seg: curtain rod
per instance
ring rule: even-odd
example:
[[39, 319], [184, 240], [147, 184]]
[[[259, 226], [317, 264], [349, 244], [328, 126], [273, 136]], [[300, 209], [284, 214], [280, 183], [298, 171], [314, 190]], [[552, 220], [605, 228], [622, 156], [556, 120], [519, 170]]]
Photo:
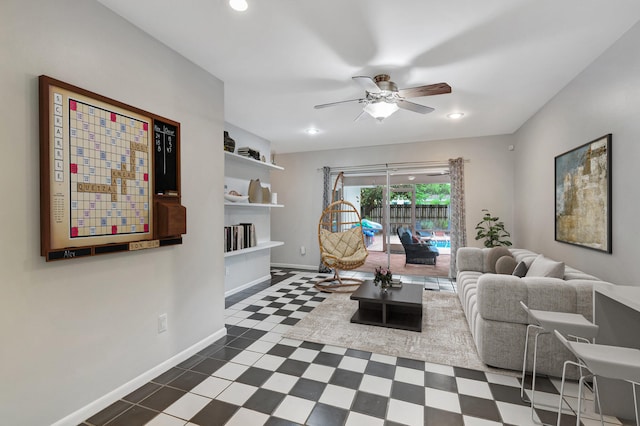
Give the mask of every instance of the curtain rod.
[[[347, 166], [335, 167], [329, 166], [332, 173], [337, 172], [372, 170], [404, 169], [417, 168], [426, 168], [443, 167], [449, 165], [448, 160], [444, 161], [437, 161], [415, 162], [384, 163], [367, 165]], [[464, 159], [464, 163], [469, 163], [470, 159]], [[323, 170], [320, 168], [316, 170]]]

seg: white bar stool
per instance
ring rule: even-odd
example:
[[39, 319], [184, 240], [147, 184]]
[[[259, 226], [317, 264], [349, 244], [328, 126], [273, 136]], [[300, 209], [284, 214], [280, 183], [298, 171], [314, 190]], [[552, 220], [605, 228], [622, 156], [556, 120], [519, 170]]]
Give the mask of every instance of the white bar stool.
[[[538, 339], [540, 335], [552, 333], [555, 330], [559, 330], [564, 334], [586, 342], [591, 341], [598, 333], [599, 327], [586, 319], [583, 315], [574, 313], [546, 311], [529, 309], [525, 303], [520, 301], [521, 306], [533, 321], [533, 323], [528, 325], [525, 338], [521, 385], [521, 399], [526, 402], [531, 404], [531, 418], [535, 423], [542, 424], [536, 420], [534, 415], [535, 401], [535, 393], [536, 371]], [[526, 398], [524, 390], [525, 384], [529, 334], [531, 330], [536, 331], [534, 343], [534, 349], [532, 373], [531, 399]]]
[[560, 422], [563, 403], [563, 397], [566, 368], [569, 364], [580, 366], [589, 370], [590, 374], [585, 375], [581, 374], [579, 385], [578, 404], [576, 425], [580, 425], [582, 390], [585, 378], [592, 376], [594, 381], [594, 389], [602, 424], [604, 424], [600, 404], [596, 376], [622, 380], [631, 383], [633, 391], [636, 425], [640, 426], [637, 404], [636, 385], [640, 385], [640, 349], [568, 341], [560, 331], [554, 330], [556, 337], [578, 358], [578, 363], [569, 360], [564, 362], [558, 413], [557, 426], [560, 426]]

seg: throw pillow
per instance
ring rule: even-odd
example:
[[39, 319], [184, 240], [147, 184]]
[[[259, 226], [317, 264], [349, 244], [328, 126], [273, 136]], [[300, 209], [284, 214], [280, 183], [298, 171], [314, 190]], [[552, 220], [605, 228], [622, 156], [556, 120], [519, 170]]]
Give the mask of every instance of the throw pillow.
[[508, 275], [512, 274], [517, 264], [516, 260], [510, 255], [508, 256], [503, 256], [498, 259], [495, 265], [495, 269], [497, 274], [508, 274]]
[[526, 263], [524, 260], [519, 262], [513, 271], [512, 276], [516, 276], [521, 278], [527, 275], [528, 268]]
[[563, 262], [557, 262], [550, 259], [546, 258], [542, 255], [538, 255], [532, 263], [528, 270], [526, 274], [527, 277], [547, 277], [558, 278], [562, 279], [564, 275], [565, 266]]
[[510, 251], [505, 247], [501, 246], [499, 247], [495, 247], [490, 249], [486, 256], [485, 272], [496, 273], [495, 265], [499, 258], [503, 256], [511, 256]]

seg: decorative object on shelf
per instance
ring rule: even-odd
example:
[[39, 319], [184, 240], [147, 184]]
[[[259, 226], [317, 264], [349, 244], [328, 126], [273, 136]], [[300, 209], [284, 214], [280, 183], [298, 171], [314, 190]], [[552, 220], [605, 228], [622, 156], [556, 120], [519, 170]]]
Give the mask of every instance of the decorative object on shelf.
[[612, 254], [611, 225], [611, 147], [612, 135], [609, 134], [555, 157], [555, 240]]
[[389, 288], [392, 284], [392, 273], [390, 269], [379, 266], [375, 270], [374, 280], [373, 281], [375, 286], [380, 285], [382, 293], [387, 293]]
[[496, 216], [492, 216], [487, 209], [483, 209], [484, 215], [482, 220], [475, 227], [477, 234], [475, 238], [477, 240], [485, 239], [484, 244], [485, 247], [489, 248], [501, 246], [510, 246], [513, 244], [506, 237], [510, 237], [510, 233], [505, 230], [504, 223]]
[[230, 137], [228, 131], [224, 131], [224, 149], [225, 151], [233, 153], [235, 150], [235, 140]]
[[271, 200], [271, 192], [269, 188], [270, 187], [262, 187], [262, 202], [266, 204], [270, 202]]
[[271, 195], [271, 203], [273, 204], [277, 204], [278, 202], [277, 198], [277, 193], [273, 192]]
[[251, 179], [249, 186], [249, 203], [262, 203], [263, 199], [263, 194], [261, 184], [259, 179]]
[[261, 157], [261, 160], [263, 163], [266, 162], [266, 158], [263, 154]]
[[238, 148], [238, 153], [239, 155], [255, 159], [255, 160], [260, 161], [260, 152], [256, 150], [254, 150], [248, 147], [240, 147], [242, 148]]
[[248, 202], [249, 198], [249, 196], [245, 196], [233, 190], [229, 192], [224, 194], [224, 198], [229, 201], [234, 202]]

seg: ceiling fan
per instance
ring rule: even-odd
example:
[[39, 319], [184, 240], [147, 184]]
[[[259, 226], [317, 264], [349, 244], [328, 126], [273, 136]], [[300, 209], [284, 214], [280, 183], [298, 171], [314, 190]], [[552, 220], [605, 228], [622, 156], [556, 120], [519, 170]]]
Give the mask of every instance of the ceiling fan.
[[406, 100], [408, 98], [437, 95], [442, 94], [451, 93], [451, 87], [446, 83], [440, 83], [405, 89], [398, 89], [397, 85], [390, 80], [390, 76], [386, 74], [380, 74], [372, 78], [367, 76], [356, 76], [352, 78], [365, 90], [365, 97], [361, 98], [318, 105], [314, 106], [315, 109], [319, 109], [347, 103], [351, 103], [356, 102], [364, 105], [363, 110], [355, 120], [360, 119], [366, 112], [377, 120], [382, 121], [400, 108], [419, 113], [426, 114], [434, 111], [434, 108], [422, 105]]

